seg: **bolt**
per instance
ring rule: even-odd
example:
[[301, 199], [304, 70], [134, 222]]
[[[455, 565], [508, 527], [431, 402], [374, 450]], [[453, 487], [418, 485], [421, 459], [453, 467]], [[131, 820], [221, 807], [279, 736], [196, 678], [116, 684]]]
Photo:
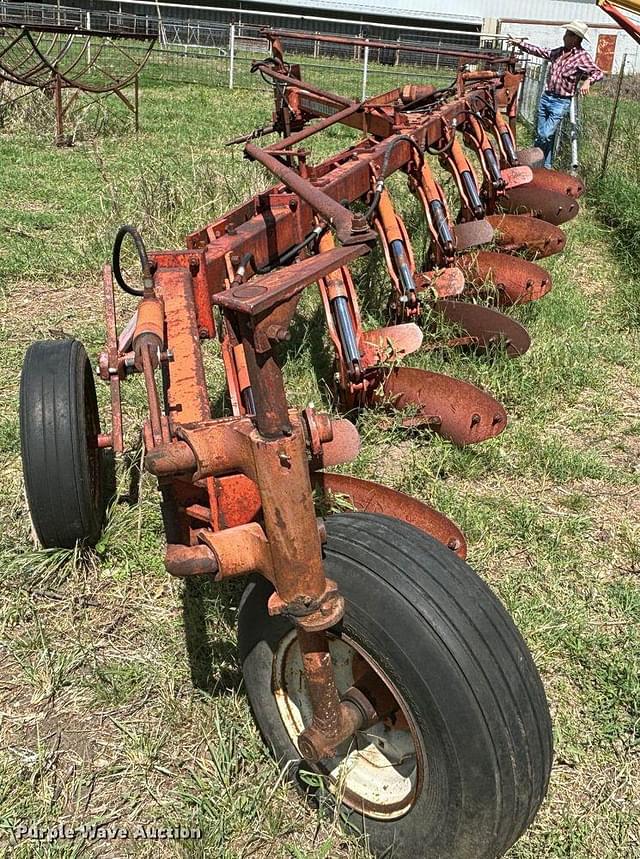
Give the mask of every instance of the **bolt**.
[[298, 208], [298, 204], [297, 200], [293, 199], [292, 198], [289, 202], [289, 207], [291, 211], [295, 212]]
[[200, 262], [198, 257], [193, 256], [189, 258], [189, 269], [192, 276], [196, 276], [199, 271], [200, 267]]
[[475, 412], [472, 416], [471, 421], [471, 427], [473, 427], [480, 423], [481, 419], [480, 415], [476, 413]]
[[280, 464], [284, 467], [290, 467], [291, 463], [291, 459], [287, 453], [283, 452], [279, 452], [279, 458]]

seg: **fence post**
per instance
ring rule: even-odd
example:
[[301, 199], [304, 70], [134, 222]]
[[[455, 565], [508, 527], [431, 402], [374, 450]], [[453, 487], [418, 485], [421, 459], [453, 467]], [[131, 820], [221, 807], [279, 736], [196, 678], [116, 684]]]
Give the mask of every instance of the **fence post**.
[[365, 101], [366, 97], [368, 72], [369, 46], [370, 45], [366, 44], [364, 50], [363, 71], [362, 84], [362, 88], [361, 101]]
[[234, 69], [235, 47], [235, 24], [231, 22], [229, 32], [229, 89], [234, 89]]
[[625, 52], [622, 60], [613, 108], [609, 124], [599, 178], [602, 178], [605, 174], [608, 162], [609, 154], [614, 131], [623, 80], [624, 78], [627, 55]]

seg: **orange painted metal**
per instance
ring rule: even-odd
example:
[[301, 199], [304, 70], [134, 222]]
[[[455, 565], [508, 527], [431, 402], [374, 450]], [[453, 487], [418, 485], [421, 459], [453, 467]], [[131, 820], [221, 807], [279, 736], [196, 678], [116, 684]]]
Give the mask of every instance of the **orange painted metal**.
[[[151, 253], [153, 277], [134, 320], [118, 342], [113, 306], [107, 302], [110, 347], [100, 361], [100, 377], [112, 383], [112, 394], [130, 372], [144, 372], [150, 416], [144, 426], [146, 469], [159, 477], [168, 540], [166, 566], [174, 576], [215, 575], [219, 580], [259, 572], [274, 584], [267, 611], [289, 618], [296, 627], [314, 718], [298, 740], [301, 752], [313, 761], [331, 753], [339, 742], [376, 717], [375, 709], [356, 688], [358, 703], [338, 696], [325, 632], [342, 618], [345, 603], [334, 582], [325, 577], [322, 552], [325, 529], [315, 516], [313, 485], [326, 495], [345, 495], [357, 509], [381, 512], [414, 524], [464, 558], [465, 538], [451, 521], [421, 502], [373, 482], [316, 471], [350, 461], [358, 454], [359, 434], [351, 422], [332, 419], [310, 407], [301, 412], [288, 407], [278, 344], [291, 338], [290, 327], [304, 289], [318, 282], [337, 361], [339, 386], [345, 406], [383, 404], [400, 411], [399, 423], [410, 428], [427, 427], [460, 446], [496, 437], [507, 425], [506, 411], [491, 395], [464, 381], [420, 369], [398, 366], [398, 361], [422, 346], [423, 334], [413, 322], [364, 332], [350, 265], [369, 251], [378, 234], [394, 289], [394, 301], [414, 308], [428, 324], [438, 317], [460, 330], [459, 343], [484, 350], [501, 341], [510, 355], [521, 355], [530, 344], [526, 330], [494, 309], [450, 299], [465, 294], [492, 293], [504, 304], [536, 299], [552, 287], [547, 272], [526, 260], [492, 250], [458, 256], [462, 247], [497, 239], [505, 250], [547, 255], [563, 245], [563, 232], [529, 217], [483, 216], [503, 186], [509, 186], [506, 207], [555, 209], [554, 218], [561, 219], [575, 202], [567, 194], [513, 185], [530, 174], [509, 161], [513, 137], [500, 107], [512, 118], [518, 70], [459, 72], [454, 89], [443, 93], [428, 87], [402, 88], [360, 104], [301, 82], [298, 67], [282, 65], [282, 44], [274, 37], [274, 62], [255, 66], [278, 83], [275, 114], [270, 126], [286, 136], [266, 151], [249, 142], [244, 153], [270, 170], [280, 182], [189, 235], [186, 250]], [[431, 245], [424, 270], [417, 271], [409, 234], [385, 186], [388, 176], [402, 170], [423, 207]], [[202, 340], [219, 337], [233, 417], [212, 416], [204, 368]], [[338, 122], [363, 132], [358, 143], [316, 165], [296, 146]], [[428, 167], [426, 156], [438, 154], [457, 181], [463, 218], [476, 221], [454, 227], [445, 195]], [[467, 120], [485, 162], [483, 198], [473, 170], [460, 145], [458, 132]], [[488, 129], [500, 140], [503, 174], [499, 178], [492, 161]], [[538, 183], [566, 183], [564, 179], [544, 173]], [[122, 436], [114, 415], [113, 443]], [[313, 117], [320, 120], [313, 129], [304, 126]]]
[[154, 276], [154, 285], [157, 295], [162, 299], [164, 306], [167, 342], [174, 358], [167, 365], [168, 383], [167, 387], [168, 417], [176, 424], [185, 424], [210, 419], [210, 410], [204, 368], [199, 340], [197, 315], [194, 299], [192, 278], [190, 272], [181, 268], [159, 269]]

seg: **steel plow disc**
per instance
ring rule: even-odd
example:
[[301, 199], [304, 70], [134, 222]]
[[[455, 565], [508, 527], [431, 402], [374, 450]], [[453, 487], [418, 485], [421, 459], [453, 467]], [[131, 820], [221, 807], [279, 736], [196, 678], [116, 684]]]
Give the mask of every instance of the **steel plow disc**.
[[399, 325], [371, 330], [364, 333], [363, 338], [365, 347], [370, 347], [376, 354], [375, 361], [384, 358], [401, 358], [418, 350], [422, 344], [423, 334], [420, 328], [415, 323], [404, 323]]
[[331, 423], [333, 435], [331, 441], [323, 442], [319, 456], [315, 457], [313, 464], [315, 468], [328, 467], [345, 463], [355, 459], [360, 450], [361, 442], [357, 428], [350, 421], [343, 419], [332, 419]]
[[320, 472], [312, 472], [313, 486], [322, 491], [329, 502], [331, 495], [345, 496], [357, 511], [383, 514], [402, 520], [426, 533], [445, 545], [464, 560], [467, 552], [466, 542], [462, 533], [452, 521], [433, 508], [399, 491], [388, 488], [378, 483], [345, 475]]
[[502, 342], [509, 357], [517, 357], [525, 353], [530, 347], [531, 339], [527, 331], [520, 323], [492, 308], [466, 302], [446, 300], [438, 300], [432, 305], [432, 309], [448, 322], [457, 326], [465, 333], [473, 338], [475, 347], [479, 349], [488, 349]]
[[544, 163], [544, 152], [538, 147], [531, 147], [523, 149], [517, 151], [517, 157], [520, 164], [524, 166], [528, 166], [532, 168], [542, 167]]
[[429, 427], [445, 438], [461, 446], [482, 442], [499, 434], [506, 427], [507, 419], [505, 410], [493, 397], [470, 383], [447, 376], [416, 368], [398, 367], [392, 369], [382, 385], [383, 394], [397, 410], [413, 410], [414, 414], [403, 420], [403, 425], [409, 427]]
[[505, 186], [507, 189], [517, 187], [528, 184], [533, 180], [533, 172], [529, 166], [521, 166], [519, 167], [507, 168], [500, 171], [505, 182]]
[[478, 290], [487, 291], [493, 286], [497, 291], [500, 303], [507, 306], [538, 300], [552, 289], [551, 276], [546, 270], [534, 263], [524, 259], [506, 254], [489, 251], [481, 251], [474, 255], [459, 258], [458, 262], [465, 271], [469, 282]]
[[494, 236], [493, 228], [487, 219], [473, 221], [456, 224], [454, 230], [456, 249], [459, 252], [491, 242]]
[[542, 258], [551, 256], [562, 251], [566, 243], [566, 235], [559, 227], [529, 215], [520, 215], [498, 214], [488, 218], [495, 231], [495, 243], [503, 251], [510, 253], [524, 253], [533, 258]]
[[465, 283], [464, 273], [456, 267], [449, 267], [437, 271], [425, 272], [427, 283], [424, 288], [432, 288], [438, 297], [451, 297], [459, 295], [464, 291]]
[[554, 225], [560, 225], [576, 217], [579, 211], [579, 204], [573, 197], [537, 186], [533, 182], [528, 185], [512, 189], [498, 201], [499, 210], [515, 214], [531, 214]]
[[575, 199], [581, 197], [585, 189], [584, 182], [579, 178], [566, 173], [545, 168], [546, 167], [538, 167], [532, 170], [533, 175], [531, 185], [541, 189], [567, 195]]

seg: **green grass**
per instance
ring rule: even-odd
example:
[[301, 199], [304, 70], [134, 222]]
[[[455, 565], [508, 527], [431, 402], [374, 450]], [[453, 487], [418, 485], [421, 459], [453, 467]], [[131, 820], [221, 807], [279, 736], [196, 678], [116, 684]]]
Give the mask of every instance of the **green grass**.
[[[363, 846], [304, 805], [279, 774], [252, 724], [235, 654], [235, 618], [241, 586], [175, 582], [164, 572], [162, 528], [154, 480], [143, 476], [138, 502], [114, 504], [104, 536], [95, 552], [37, 552], [31, 545], [21, 482], [17, 410], [18, 379], [23, 351], [33, 339], [66, 333], [82, 337], [93, 356], [102, 344], [100, 268], [119, 223], [139, 224], [150, 246], [181, 246], [184, 234], [269, 184], [266, 175], [223, 142], [268, 120], [271, 108], [266, 92], [155, 85], [142, 87], [140, 137], [134, 138], [115, 105], [98, 137], [81, 124], [75, 148], [56, 150], [51, 144], [52, 118], [43, 104], [9, 118], [0, 135], [0, 302], [0, 439], [2, 462], [0, 557], [4, 572], [0, 619], [0, 828], [9, 846], [11, 828], [22, 821], [199, 826], [204, 837], [199, 842], [112, 842], [98, 855], [175, 856], [365, 857]], [[640, 849], [637, 825], [640, 782], [637, 766], [640, 536], [640, 376], [637, 323], [627, 289], [627, 259], [620, 254], [615, 227], [604, 226], [590, 207], [570, 226], [567, 253], [548, 262], [555, 289], [538, 304], [512, 311], [532, 332], [533, 348], [519, 360], [432, 353], [412, 356], [412, 363], [473, 381], [492, 391], [508, 408], [510, 425], [497, 439], [464, 451], [424, 434], [407, 435], [372, 411], [358, 419], [364, 449], [348, 470], [412, 493], [455, 519], [468, 537], [470, 563], [490, 582], [512, 612], [542, 672], [554, 718], [556, 758], [549, 796], [532, 828], [509, 853], [510, 859], [627, 859]], [[331, 406], [317, 296], [310, 289], [303, 300], [285, 368], [291, 402]], [[132, 454], [119, 469], [119, 489], [125, 497], [140, 450], [137, 427], [144, 410], [143, 388], [136, 379], [125, 387], [126, 433]], [[385, 323], [379, 301], [389, 286], [378, 257], [355, 266], [368, 325]], [[10, 849], [15, 857], [92, 855], [81, 840], [42, 846], [26, 840]], [[334, 129], [312, 148], [316, 159], [354, 139], [349, 131]], [[213, 346], [206, 357], [212, 397], [224, 388], [220, 361]], [[397, 182], [394, 195], [419, 244], [415, 206]]]

